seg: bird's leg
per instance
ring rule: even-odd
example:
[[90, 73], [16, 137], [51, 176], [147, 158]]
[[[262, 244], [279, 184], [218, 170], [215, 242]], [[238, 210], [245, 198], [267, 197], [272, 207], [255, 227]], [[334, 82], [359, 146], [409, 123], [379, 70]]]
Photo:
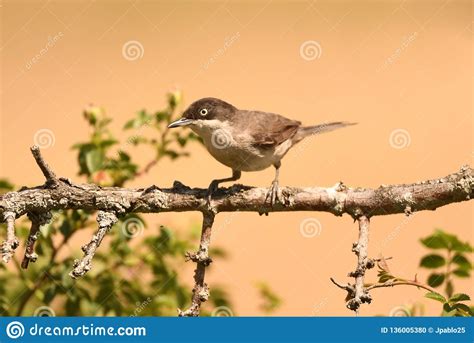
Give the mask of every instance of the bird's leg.
[[208, 199], [208, 203], [209, 205], [212, 197], [212, 194], [218, 189], [218, 185], [223, 182], [234, 181], [240, 179], [241, 175], [241, 171], [235, 170], [233, 170], [232, 175], [232, 176], [228, 178], [218, 179], [212, 181], [208, 188], [207, 195]]
[[270, 206], [271, 204], [272, 208], [278, 199], [279, 181], [279, 168], [281, 167], [281, 163], [279, 160], [278, 162], [274, 164], [275, 170], [275, 177], [270, 188], [268, 194], [267, 192], [266, 201], [269, 197], [270, 201]]

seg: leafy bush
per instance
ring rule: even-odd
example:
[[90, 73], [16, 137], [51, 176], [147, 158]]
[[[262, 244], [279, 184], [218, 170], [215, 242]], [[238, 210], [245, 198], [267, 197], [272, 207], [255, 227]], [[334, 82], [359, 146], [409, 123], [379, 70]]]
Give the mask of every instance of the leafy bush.
[[[191, 300], [191, 286], [183, 284], [178, 275], [183, 266], [185, 251], [197, 249], [189, 243], [196, 242], [199, 226], [194, 227], [190, 234], [180, 237], [167, 227], [161, 226], [154, 230], [148, 227], [146, 236], [136, 234], [147, 227], [146, 222], [141, 216], [129, 215], [119, 221], [111, 230], [93, 260], [93, 269], [81, 279], [74, 280], [68, 275], [76, 258], [81, 257], [78, 249], [72, 250], [69, 245], [73, 240], [76, 247], [80, 234], [85, 230], [97, 228], [93, 212], [81, 210], [69, 210], [54, 213], [52, 222], [42, 228], [36, 247], [39, 259], [26, 270], [21, 269], [19, 260], [21, 253], [19, 248], [10, 266], [0, 263], [0, 314], [5, 315], [31, 315], [108, 316], [176, 315], [177, 308], [185, 308]], [[102, 186], [121, 186], [145, 173], [165, 157], [176, 159], [188, 155], [186, 148], [189, 142], [197, 139], [194, 134], [181, 131], [169, 132], [167, 125], [177, 117], [177, 109], [181, 101], [180, 92], [168, 94], [166, 108], [153, 113], [142, 110], [123, 127], [128, 132], [134, 130], [134, 135], [121, 144], [109, 129], [109, 125], [112, 121], [101, 107], [89, 107], [84, 112], [84, 117], [91, 128], [91, 134], [88, 140], [74, 145], [73, 149], [78, 152], [79, 175]], [[137, 145], [149, 146], [152, 157], [150, 162], [141, 170], [126, 149]], [[208, 307], [219, 306], [230, 306], [226, 292], [214, 285]], [[17, 224], [18, 236], [23, 242], [28, 235], [28, 222], [24, 220]], [[6, 180], [0, 180], [0, 192], [12, 190], [14, 186]], [[221, 250], [216, 250], [216, 256], [224, 256]], [[212, 312], [204, 308], [203, 315]], [[4, 233], [5, 227], [3, 223], [1, 228]]]

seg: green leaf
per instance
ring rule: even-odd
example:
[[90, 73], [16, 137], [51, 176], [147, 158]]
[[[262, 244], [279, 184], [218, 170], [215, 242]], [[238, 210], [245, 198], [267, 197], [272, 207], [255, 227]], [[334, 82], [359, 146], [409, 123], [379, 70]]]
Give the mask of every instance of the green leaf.
[[447, 313], [449, 313], [454, 310], [453, 309], [450, 305], [450, 304], [446, 302], [446, 303], [443, 304], [443, 310]]
[[132, 120], [127, 121], [124, 126], [123, 129], [127, 130], [128, 129], [134, 128], [135, 126], [135, 119], [130, 119]]
[[453, 257], [451, 261], [464, 269], [472, 269], [472, 265], [468, 259], [461, 253], [456, 253]]
[[470, 299], [469, 295], [462, 293], [458, 293], [449, 298], [449, 302], [453, 302], [466, 301], [470, 300]]
[[451, 281], [448, 281], [446, 284], [446, 286], [445, 291], [448, 297], [451, 297], [453, 293], [454, 289], [453, 285]]
[[73, 232], [73, 228], [71, 225], [70, 221], [67, 219], [65, 219], [62, 223], [59, 229], [62, 234], [67, 237]]
[[439, 249], [448, 248], [448, 244], [447, 242], [438, 231], [436, 233], [432, 235], [420, 240], [422, 244], [428, 248], [435, 249]]
[[0, 179], [0, 190], [6, 190], [8, 191], [13, 189], [13, 184], [11, 184], [8, 180], [4, 179]]
[[437, 287], [441, 285], [444, 282], [445, 278], [445, 274], [432, 273], [429, 277], [428, 280], [428, 284], [432, 287]]
[[455, 236], [454, 235], [450, 241], [452, 251], [453, 250], [459, 252], [471, 252], [473, 251], [473, 247], [467, 242], [462, 242]]
[[468, 270], [460, 268], [456, 269], [452, 272], [452, 273], [457, 276], [461, 278], [465, 278], [470, 277], [470, 272]]
[[446, 261], [445, 261], [444, 257], [441, 256], [436, 254], [431, 254], [423, 257], [420, 263], [420, 266], [425, 268], [432, 269], [438, 268], [444, 265], [445, 265]]
[[433, 292], [429, 292], [425, 294], [425, 297], [431, 299], [438, 301], [444, 304], [446, 301], [445, 297], [438, 293]]
[[103, 156], [103, 155], [99, 150], [95, 149], [86, 153], [85, 158], [85, 160], [89, 173], [93, 173], [96, 171], [100, 170], [102, 168]]
[[459, 311], [464, 316], [473, 316], [473, 312], [470, 307], [462, 303], [456, 303], [451, 307]]
[[380, 270], [378, 273], [378, 278], [379, 276], [378, 282], [382, 283], [386, 282], [395, 278], [395, 277], [386, 271], [384, 270]]
[[433, 249], [446, 249], [453, 250], [459, 252], [472, 252], [473, 250], [469, 243], [465, 243], [460, 241], [457, 236], [447, 233], [442, 230], [437, 229], [434, 234], [427, 237], [423, 239], [421, 239], [421, 243], [427, 247]]

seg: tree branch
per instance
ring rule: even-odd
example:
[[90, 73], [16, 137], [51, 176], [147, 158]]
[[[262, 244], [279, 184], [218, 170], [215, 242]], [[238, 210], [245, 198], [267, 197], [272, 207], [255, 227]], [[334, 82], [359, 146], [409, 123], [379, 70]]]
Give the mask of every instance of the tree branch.
[[463, 166], [460, 171], [439, 179], [399, 185], [384, 185], [375, 189], [363, 188], [349, 188], [341, 183], [329, 188], [315, 187], [307, 188], [281, 187], [280, 203], [272, 207], [266, 200], [267, 188], [258, 188], [240, 185], [220, 189], [214, 193], [210, 208], [207, 199], [207, 189], [190, 188], [176, 181], [172, 188], [153, 187], [134, 189], [111, 187], [103, 187], [93, 184], [74, 184], [69, 179], [58, 178], [44, 160], [38, 147], [34, 146], [31, 151], [46, 180], [45, 185], [29, 188], [25, 187], [17, 191], [0, 195], [0, 219], [7, 222], [7, 238], [1, 247], [2, 258], [6, 262], [11, 258], [18, 243], [15, 233], [14, 221], [24, 215], [29, 214], [32, 224], [26, 246], [25, 257], [22, 263], [23, 268], [27, 267], [29, 261], [35, 261], [34, 246], [41, 223], [45, 223], [47, 214], [54, 210], [80, 209], [92, 211], [99, 211], [97, 220], [100, 227], [89, 243], [83, 246], [84, 256], [80, 261], [75, 261], [74, 268], [70, 275], [75, 278], [84, 275], [91, 267], [91, 261], [104, 236], [116, 221], [117, 217], [129, 213], [149, 213], [199, 211], [203, 213], [203, 224], [199, 251], [195, 253], [187, 253], [186, 258], [197, 263], [194, 278], [195, 282], [191, 307], [178, 313], [182, 316], [195, 316], [199, 314], [201, 303], [209, 298], [209, 289], [204, 281], [205, 269], [211, 262], [208, 253], [212, 226], [216, 213], [224, 212], [251, 211], [261, 213], [292, 211], [324, 211], [340, 216], [347, 213], [359, 222], [359, 241], [352, 247], [358, 258], [357, 269], [349, 275], [355, 278], [355, 284], [342, 285], [331, 279], [334, 283], [348, 292], [347, 306], [356, 312], [360, 305], [371, 300], [367, 292], [370, 288], [364, 288], [365, 269], [373, 267], [375, 260], [368, 258], [367, 249], [370, 217], [401, 213], [409, 214], [416, 211], [431, 210], [450, 204], [470, 200], [474, 195], [474, 172], [469, 166]]
[[199, 250], [195, 253], [186, 253], [186, 261], [191, 260], [197, 264], [194, 275], [195, 284], [193, 290], [192, 302], [190, 308], [184, 311], [178, 310], [179, 316], [193, 316], [191, 317], [199, 316], [201, 304], [209, 299], [209, 288], [205, 281], [205, 270], [207, 266], [209, 266], [212, 260], [209, 256], [209, 250], [212, 228], [215, 216], [214, 212], [205, 212], [203, 215], [203, 220]]
[[[469, 166], [463, 166], [460, 171], [438, 179], [409, 184], [381, 186], [376, 189], [360, 188], [349, 188], [339, 183], [335, 187], [327, 188], [317, 187], [305, 188], [285, 187], [281, 188], [281, 202], [272, 207], [265, 200], [268, 189], [237, 185], [227, 188], [221, 188], [213, 195], [212, 210], [216, 213], [220, 212], [251, 211], [260, 213], [290, 211], [324, 211], [340, 216], [346, 213], [356, 219], [362, 215], [369, 217], [426, 210], [434, 210], [448, 204], [470, 200], [474, 195], [474, 172]], [[132, 189], [113, 187], [101, 187], [94, 184], [74, 184], [69, 179], [59, 178], [55, 187], [47, 184], [32, 188], [24, 188], [19, 191], [0, 195], [0, 216], [5, 217], [5, 213], [12, 212], [17, 218], [29, 212], [48, 212], [54, 210], [76, 209], [113, 211], [118, 214], [129, 213], [148, 213], [198, 211], [204, 212], [208, 211], [207, 196], [207, 189], [190, 188], [176, 181], [172, 188], [146, 188]], [[42, 158], [35, 158], [46, 176], [54, 173], [44, 172], [45, 164]], [[38, 149], [36, 154], [40, 156]]]

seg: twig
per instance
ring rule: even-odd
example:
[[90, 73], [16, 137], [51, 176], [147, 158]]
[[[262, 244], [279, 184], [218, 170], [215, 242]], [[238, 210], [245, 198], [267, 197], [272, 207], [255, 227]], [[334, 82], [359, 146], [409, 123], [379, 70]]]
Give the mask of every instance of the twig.
[[366, 288], [366, 292], [367, 291], [378, 288], [385, 288], [402, 285], [407, 285], [422, 288], [430, 292], [436, 293], [440, 293], [438, 291], [431, 287], [427, 285], [414, 281], [407, 280], [393, 281], [389, 280], [389, 281], [383, 283], [379, 283], [373, 284], [367, 287]]
[[370, 303], [372, 299], [370, 295], [364, 287], [364, 279], [366, 270], [374, 266], [373, 260], [368, 261], [368, 249], [369, 231], [370, 221], [368, 217], [364, 215], [358, 218], [359, 228], [359, 235], [357, 243], [354, 243], [352, 250], [358, 258], [356, 270], [348, 275], [355, 278], [354, 293], [354, 297], [347, 302], [347, 307], [357, 313], [359, 308], [362, 303]]
[[215, 214], [211, 211], [207, 212], [203, 212], [203, 220], [200, 244], [198, 252], [194, 253], [186, 253], [186, 259], [197, 263], [197, 266], [195, 270], [194, 277], [195, 284], [193, 289], [192, 302], [190, 307], [184, 311], [178, 310], [178, 316], [185, 316], [194, 317], [199, 316], [201, 304], [209, 299], [209, 288], [205, 281], [205, 271], [207, 266], [209, 266], [212, 260], [209, 256], [209, 248], [213, 222], [214, 222]]
[[96, 234], [94, 234], [90, 242], [82, 247], [84, 254], [83, 258], [80, 260], [74, 260], [74, 268], [69, 275], [73, 278], [81, 277], [91, 269], [91, 265], [92, 259], [97, 249], [100, 245], [105, 235], [118, 220], [114, 212], [109, 212], [99, 211], [97, 217], [97, 221], [99, 225], [99, 228]]
[[365, 287], [364, 282], [366, 270], [374, 267], [376, 262], [377, 262], [383, 259], [368, 259], [368, 245], [370, 220], [368, 216], [362, 215], [358, 218], [359, 228], [358, 242], [353, 243], [352, 250], [357, 255], [357, 265], [355, 271], [349, 273], [349, 276], [355, 278], [355, 283], [351, 284], [343, 285], [337, 282], [332, 278], [329, 279], [338, 287], [347, 291], [346, 304], [348, 309], [355, 311], [357, 315], [361, 304], [366, 303], [370, 303], [372, 299], [368, 291]]
[[31, 212], [27, 214], [31, 221], [31, 226], [28, 238], [27, 239], [24, 257], [22, 261], [21, 266], [23, 269], [27, 269], [29, 262], [36, 262], [38, 255], [34, 251], [34, 245], [38, 238], [40, 232], [39, 230], [41, 226], [46, 224], [50, 222], [52, 216], [50, 212], [42, 213], [35, 213]]
[[39, 147], [35, 145], [30, 149], [37, 163], [46, 179], [47, 183], [54, 185], [58, 184], [58, 180], [55, 174], [52, 170], [44, 160], [41, 154], [40, 148]]
[[16, 216], [14, 212], [3, 212], [4, 219], [7, 223], [7, 239], [3, 243], [1, 248], [2, 258], [6, 264], [12, 257], [16, 248], [18, 247], [19, 241], [15, 234], [15, 220]]
[[135, 175], [136, 177], [143, 176], [143, 175], [148, 173], [159, 161], [159, 158], [155, 158], [146, 164], [144, 168], [140, 171], [136, 172]]
[[20, 303], [17, 309], [16, 316], [21, 316], [25, 307], [31, 298], [41, 286], [47, 279], [49, 276], [52, 280], [51, 274], [49, 273], [54, 266], [54, 262], [57, 255], [60, 250], [68, 241], [73, 235], [68, 236], [64, 236], [62, 241], [57, 247], [52, 244], [52, 252], [49, 261], [46, 266], [39, 278], [37, 278], [33, 286], [29, 288], [25, 294], [23, 295]]
[[355, 292], [355, 288], [353, 284], [348, 283], [345, 285], [338, 283], [335, 279], [331, 277], [330, 279], [333, 284], [342, 289], [347, 291], [346, 301], [349, 301], [354, 298]]

